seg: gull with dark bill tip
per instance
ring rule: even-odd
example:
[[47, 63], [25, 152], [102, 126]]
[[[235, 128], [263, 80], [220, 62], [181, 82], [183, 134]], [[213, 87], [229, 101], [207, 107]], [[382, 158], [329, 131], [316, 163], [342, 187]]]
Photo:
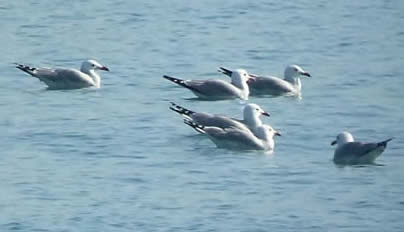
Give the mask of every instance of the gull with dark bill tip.
[[185, 80], [165, 75], [163, 77], [168, 80], [172, 82], [188, 89], [194, 93], [198, 98], [205, 100], [221, 100], [239, 98], [243, 100], [247, 100], [250, 92], [247, 82], [252, 79], [245, 70], [239, 69], [232, 72], [231, 77], [231, 82], [227, 82], [223, 80], [217, 80], [213, 79], [207, 80]]
[[249, 130], [241, 130], [237, 128], [232, 127], [228, 128], [221, 128], [213, 126], [206, 126], [200, 125], [190, 120], [184, 119], [184, 123], [190, 126], [201, 133], [206, 134], [211, 141], [216, 144], [217, 148], [222, 148], [238, 150], [256, 150], [273, 151], [275, 147], [274, 137], [280, 134], [271, 127], [267, 125], [262, 125], [257, 127], [256, 134], [254, 134]]
[[269, 117], [270, 115], [268, 112], [264, 111], [261, 107], [256, 104], [249, 103], [244, 107], [243, 114], [243, 119], [241, 120], [221, 115], [193, 111], [181, 106], [174, 103], [171, 103], [170, 109], [178, 113], [187, 119], [191, 120], [195, 123], [199, 125], [206, 126], [212, 126], [222, 128], [231, 128], [229, 127], [237, 128], [241, 130], [250, 130], [255, 134], [255, 129], [263, 124], [260, 118], [261, 115]]
[[38, 68], [30, 67], [26, 65], [16, 63], [16, 68], [17, 68], [27, 73], [45, 83], [48, 87], [48, 89], [75, 89], [91, 87], [100, 88], [101, 84], [101, 79], [99, 75], [96, 70], [110, 71], [107, 67], [102, 65], [94, 60], [87, 60], [82, 63], [80, 70], [67, 68]]
[[[260, 76], [262, 75], [248, 74], [256, 80], [248, 83], [252, 95], [272, 95], [276, 96], [281, 95], [289, 95], [300, 96], [302, 87], [300, 77], [301, 76], [312, 77], [309, 73], [303, 70], [300, 66], [296, 65], [289, 65], [284, 72], [284, 79], [272, 76]], [[231, 70], [220, 66], [219, 71], [220, 72], [228, 76], [232, 74]]]
[[335, 140], [331, 142], [331, 145], [337, 145], [334, 155], [333, 161], [337, 164], [347, 165], [368, 164], [373, 164], [376, 158], [378, 158], [383, 152], [387, 146], [387, 143], [394, 138], [390, 138], [381, 142], [369, 143], [355, 142], [353, 136], [348, 132], [342, 132], [337, 136]]

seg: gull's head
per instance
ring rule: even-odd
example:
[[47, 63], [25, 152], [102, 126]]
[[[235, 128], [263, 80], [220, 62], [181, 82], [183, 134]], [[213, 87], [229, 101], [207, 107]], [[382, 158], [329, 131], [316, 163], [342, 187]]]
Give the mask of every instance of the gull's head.
[[81, 69], [83, 72], [93, 70], [100, 70], [109, 71], [109, 69], [105, 66], [102, 65], [96, 61], [89, 59], [91, 60], [84, 61], [81, 66]]
[[251, 77], [246, 70], [242, 69], [235, 69], [237, 70], [233, 71], [231, 75], [232, 83], [242, 84], [243, 83], [247, 83], [256, 79], [252, 77]]
[[260, 117], [261, 115], [269, 117], [270, 115], [269, 113], [263, 110], [260, 106], [256, 104], [251, 103], [246, 105], [243, 112], [244, 116], [244, 118], [253, 118]]
[[296, 65], [290, 65], [285, 69], [284, 73], [284, 77], [287, 78], [293, 78], [298, 77], [302, 75], [307, 77], [311, 77], [311, 75], [307, 72], [303, 70], [300, 66]]
[[336, 145], [334, 144], [340, 145], [351, 142], [355, 141], [354, 140], [353, 136], [348, 132], [343, 132], [339, 134], [338, 134], [336, 138], [336, 140], [332, 141], [331, 145]]
[[269, 134], [269, 135], [273, 137], [278, 136], [282, 136], [281, 133], [274, 129], [270, 126], [268, 125], [264, 125], [264, 126]]
[[281, 136], [281, 134], [270, 126], [271, 125], [262, 125], [258, 127], [257, 128], [256, 132], [258, 136], [258, 137], [263, 138], [267, 139], [266, 140], [270, 139], [270, 140], [274, 139], [275, 136]]

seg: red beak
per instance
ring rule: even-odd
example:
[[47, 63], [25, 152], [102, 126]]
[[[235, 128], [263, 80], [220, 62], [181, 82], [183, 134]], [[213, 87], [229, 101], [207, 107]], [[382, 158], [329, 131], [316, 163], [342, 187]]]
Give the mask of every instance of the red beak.
[[254, 79], [256, 78], [250, 75], [249, 76], [249, 77], [247, 81], [247, 85], [248, 84], [255, 82], [256, 79]]

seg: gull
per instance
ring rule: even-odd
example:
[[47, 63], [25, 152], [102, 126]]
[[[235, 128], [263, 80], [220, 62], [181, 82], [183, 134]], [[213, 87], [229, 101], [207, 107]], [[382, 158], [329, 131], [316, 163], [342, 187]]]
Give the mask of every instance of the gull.
[[241, 120], [220, 115], [213, 114], [201, 112], [195, 112], [183, 107], [176, 104], [172, 102], [170, 108], [172, 110], [178, 113], [186, 118], [186, 119], [191, 120], [195, 123], [199, 125], [206, 126], [213, 126], [221, 128], [228, 128], [232, 127], [237, 128], [241, 130], [250, 130], [254, 133], [256, 128], [262, 125], [262, 122], [260, 118], [261, 115], [269, 117], [270, 115], [268, 112], [264, 111], [261, 107], [256, 104], [249, 103], [244, 107], [243, 114], [243, 119]]
[[163, 77], [175, 83], [192, 91], [195, 95], [201, 99], [208, 100], [219, 100], [239, 98], [243, 100], [247, 100], [249, 95], [249, 88], [247, 82], [253, 81], [255, 79], [249, 75], [246, 70], [241, 69], [237, 69], [230, 75], [231, 79], [231, 83], [221, 80], [184, 80], [169, 76], [165, 75]]
[[[255, 78], [255, 81], [248, 83], [252, 95], [272, 95], [276, 96], [281, 95], [300, 95], [302, 86], [300, 76], [312, 77], [309, 73], [303, 70], [300, 66], [296, 65], [290, 65], [285, 68], [284, 74], [284, 79], [278, 77], [270, 76], [261, 76], [253, 74], [249, 74], [250, 76]], [[233, 71], [229, 69], [220, 66], [218, 71], [228, 76], [232, 75]]]
[[353, 136], [348, 132], [342, 132], [335, 138], [337, 139], [330, 144], [333, 145], [338, 144], [335, 151], [333, 161], [337, 164], [351, 165], [362, 164], [370, 164], [374, 163], [375, 159], [379, 157], [385, 149], [387, 147], [387, 143], [394, 138], [390, 138], [381, 142], [374, 143], [370, 143], [354, 142]]
[[223, 128], [212, 126], [206, 126], [200, 125], [190, 120], [184, 119], [184, 123], [190, 126], [201, 133], [206, 134], [211, 141], [216, 144], [217, 148], [223, 148], [241, 150], [256, 150], [273, 151], [275, 146], [274, 136], [279, 135], [281, 135], [270, 126], [259, 126], [256, 131], [256, 135], [249, 130], [242, 130], [234, 127], [228, 128]]
[[30, 67], [26, 65], [16, 63], [16, 68], [17, 68], [27, 73], [45, 83], [48, 87], [48, 89], [74, 89], [92, 87], [100, 88], [101, 84], [101, 79], [95, 70], [100, 70], [109, 71], [108, 68], [100, 64], [94, 60], [87, 60], [82, 63], [80, 70], [67, 68], [38, 68]]

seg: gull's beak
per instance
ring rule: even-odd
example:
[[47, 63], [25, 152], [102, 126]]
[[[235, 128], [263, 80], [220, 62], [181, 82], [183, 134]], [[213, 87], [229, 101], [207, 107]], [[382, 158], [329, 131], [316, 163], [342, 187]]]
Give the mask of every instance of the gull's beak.
[[99, 68], [100, 70], [109, 71], [111, 71], [105, 66], [101, 66], [103, 67]]
[[311, 77], [311, 74], [307, 72], [302, 72], [301, 75], [309, 77]]
[[219, 67], [218, 71], [230, 77], [231, 77], [233, 72], [230, 70], [223, 67]]
[[262, 115], [269, 117], [270, 117], [270, 114], [267, 112], [262, 112]]
[[282, 136], [280, 132], [276, 131], [275, 134], [275, 136]]
[[256, 78], [253, 76], [249, 75], [249, 77], [247, 81], [247, 85], [248, 84], [252, 83], [256, 81]]
[[335, 140], [331, 142], [331, 146], [335, 145], [337, 142], [336, 140]]

